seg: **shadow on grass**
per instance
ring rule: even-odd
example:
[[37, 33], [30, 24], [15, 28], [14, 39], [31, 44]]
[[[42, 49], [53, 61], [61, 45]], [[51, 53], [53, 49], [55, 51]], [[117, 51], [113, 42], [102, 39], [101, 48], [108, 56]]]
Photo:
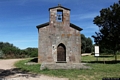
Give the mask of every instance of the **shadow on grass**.
[[[103, 55], [101, 56], [95, 57], [96, 59], [94, 62], [93, 60], [91, 61], [86, 60], [88, 61], [83, 60], [82, 62], [85, 63], [95, 63], [108, 64], [115, 64], [120, 63], [120, 60], [114, 61], [116, 60], [104, 60], [105, 59], [109, 58], [113, 58], [115, 56], [110, 55], [106, 56], [108, 55]], [[103, 58], [104, 59], [102, 60], [99, 60], [99, 58]], [[98, 58], [98, 59], [97, 59], [97, 58]]]
[[19, 68], [12, 68], [14, 69], [10, 69], [4, 70], [5, 69], [0, 69], [0, 77], [6, 77], [12, 75], [17, 74], [21, 73], [19, 74], [26, 74], [30, 71], [22, 70]]
[[109, 55], [110, 56], [105, 55], [101, 55], [101, 56], [98, 57], [101, 58], [110, 58], [115, 56]]
[[95, 63], [108, 64], [116, 64], [120, 63], [120, 60], [116, 61], [112, 60], [114, 61], [81, 61], [84, 63]]
[[38, 63], [38, 58], [34, 58], [29, 61], [30, 62]]
[[14, 69], [10, 69], [4, 70], [5, 69], [0, 69], [0, 78], [4, 78], [10, 76], [14, 76], [16, 74], [18, 75], [15, 77], [27, 77], [25, 78], [32, 77], [37, 77], [38, 75], [39, 74], [30, 73], [29, 71], [20, 69], [21, 68], [12, 68]]

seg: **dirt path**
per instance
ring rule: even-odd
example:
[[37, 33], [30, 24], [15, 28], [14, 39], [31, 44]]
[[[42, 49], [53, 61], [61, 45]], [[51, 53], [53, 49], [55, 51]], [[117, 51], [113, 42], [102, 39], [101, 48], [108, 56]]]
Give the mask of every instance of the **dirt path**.
[[0, 59], [0, 80], [3, 80], [1, 79], [6, 80], [69, 80], [67, 78], [63, 78], [51, 77], [43, 75], [39, 75], [41, 74], [37, 75], [39, 74], [31, 74], [23, 72], [20, 72], [19, 69], [14, 66], [14, 64], [17, 60], [18, 61], [22, 59], [10, 59], [4, 60]]
[[18, 61], [23, 59], [10, 59], [4, 60], [6, 59], [0, 59], [0, 69], [6, 69], [4, 70], [9, 69], [15, 68], [14, 64], [17, 60]]

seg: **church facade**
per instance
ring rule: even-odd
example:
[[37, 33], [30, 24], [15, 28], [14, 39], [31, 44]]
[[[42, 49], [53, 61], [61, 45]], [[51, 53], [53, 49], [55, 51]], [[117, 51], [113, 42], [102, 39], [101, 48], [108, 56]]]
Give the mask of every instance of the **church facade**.
[[74, 24], [70, 23], [70, 9], [64, 7], [60, 5], [58, 5], [58, 6], [50, 8], [49, 9], [49, 22], [43, 23], [45, 24], [41, 24], [35, 27], [39, 28], [38, 29], [39, 38], [38, 39], [39, 43], [38, 41], [38, 63], [53, 64], [57, 64], [61, 63], [65, 64], [80, 63], [81, 63], [81, 38], [80, 31], [83, 29], [79, 27]]

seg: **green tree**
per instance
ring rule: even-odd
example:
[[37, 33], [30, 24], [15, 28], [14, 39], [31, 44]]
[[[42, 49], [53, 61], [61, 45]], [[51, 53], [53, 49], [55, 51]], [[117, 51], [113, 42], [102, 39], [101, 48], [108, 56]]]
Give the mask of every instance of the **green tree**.
[[3, 52], [4, 51], [0, 50], [0, 58], [3, 58], [4, 56]]
[[84, 53], [85, 53], [86, 47], [86, 38], [83, 33], [82, 35], [81, 33], [81, 44], [82, 44], [81, 48], [81, 52]]
[[90, 37], [86, 38], [86, 46], [85, 53], [89, 53], [92, 52], [92, 41]]
[[113, 52], [115, 56], [115, 60], [117, 60], [117, 55], [116, 53], [119, 49], [120, 51], [120, 4], [118, 3], [114, 3], [114, 4], [107, 8], [105, 8], [100, 11], [100, 15], [95, 17], [93, 21], [95, 25], [96, 24], [99, 28], [99, 32], [94, 32], [97, 34], [92, 36], [93, 37], [96, 44], [102, 46], [102, 48], [107, 49], [108, 49]]
[[14, 45], [7, 42], [0, 42], [0, 51], [1, 49], [3, 56], [4, 54], [4, 58], [15, 58], [18, 53], [19, 55], [20, 49], [14, 46]]
[[29, 57], [37, 57], [38, 55], [38, 48], [32, 48], [28, 47], [30, 48], [25, 49], [26, 52]]
[[92, 51], [92, 41], [90, 37], [87, 38], [87, 36], [86, 38], [84, 34], [81, 34], [81, 44], [82, 44], [81, 48], [81, 52], [84, 53], [91, 53]]
[[37, 57], [38, 53], [38, 48], [27, 48], [23, 50], [20, 49], [12, 44], [11, 44], [7, 42], [0, 42], [0, 57], [3, 58], [18, 58], [31, 57]]

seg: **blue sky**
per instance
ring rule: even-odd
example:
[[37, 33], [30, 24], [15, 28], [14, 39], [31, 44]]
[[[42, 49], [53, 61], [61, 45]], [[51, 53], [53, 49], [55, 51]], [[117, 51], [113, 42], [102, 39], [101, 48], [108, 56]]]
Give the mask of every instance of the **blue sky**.
[[60, 4], [65, 7], [71, 9], [70, 18], [70, 22], [84, 29], [80, 32], [86, 36], [86, 37], [90, 37], [95, 34], [95, 31], [98, 31], [98, 27], [94, 24], [93, 25], [93, 20], [95, 16], [99, 15], [99, 11], [103, 8], [106, 8], [113, 4], [118, 2], [118, 0], [0, 0], [0, 42], [8, 42], [13, 44], [17, 47], [21, 49], [24, 49], [28, 47], [38, 47], [38, 31], [36, 27], [38, 25], [49, 21], [49, 13], [48, 9], [57, 5]]

